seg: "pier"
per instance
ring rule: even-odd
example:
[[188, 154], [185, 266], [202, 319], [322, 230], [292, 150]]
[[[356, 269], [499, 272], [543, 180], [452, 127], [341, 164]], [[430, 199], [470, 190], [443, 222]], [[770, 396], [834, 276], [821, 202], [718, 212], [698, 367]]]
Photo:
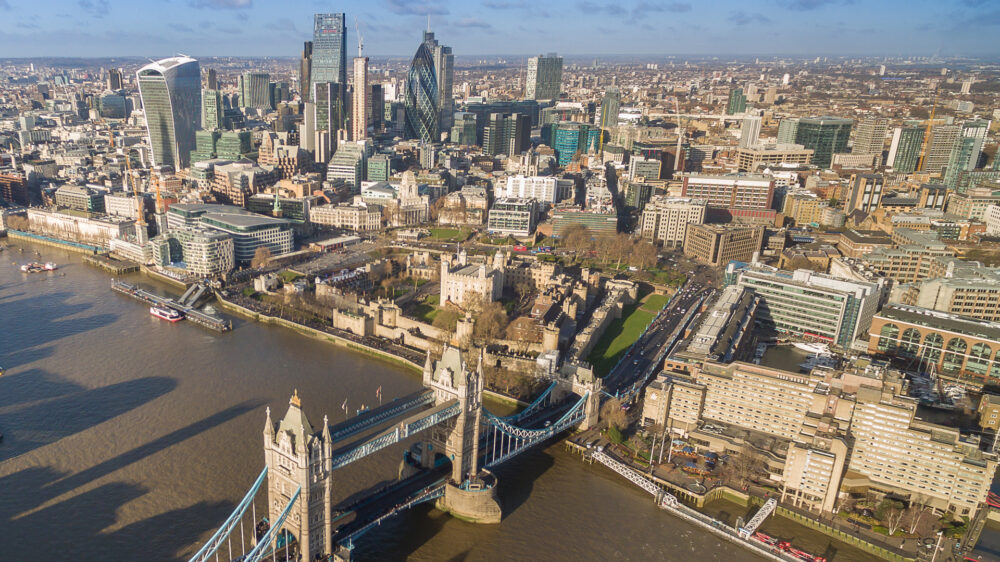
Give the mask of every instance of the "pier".
[[116, 292], [136, 299], [149, 305], [167, 307], [183, 312], [188, 320], [194, 323], [219, 332], [231, 331], [232, 325], [231, 321], [207, 314], [198, 310], [191, 306], [181, 304], [177, 301], [156, 295], [142, 289], [137, 286], [117, 280], [112, 280], [112, 290]]

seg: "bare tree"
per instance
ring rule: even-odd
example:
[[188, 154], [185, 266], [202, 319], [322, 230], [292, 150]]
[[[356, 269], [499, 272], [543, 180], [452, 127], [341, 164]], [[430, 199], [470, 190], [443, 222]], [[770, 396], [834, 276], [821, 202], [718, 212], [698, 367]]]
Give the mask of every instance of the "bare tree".
[[603, 404], [600, 410], [600, 418], [608, 423], [609, 427], [613, 427], [619, 430], [625, 427], [627, 421], [627, 417], [625, 413], [622, 409], [621, 401], [616, 398], [612, 398]]
[[748, 445], [744, 445], [740, 452], [730, 457], [726, 464], [724, 472], [731, 479], [736, 480], [740, 487], [746, 489], [754, 478], [766, 472], [766, 462], [763, 456], [754, 450]]
[[495, 301], [484, 304], [481, 308], [475, 322], [473, 332], [476, 337], [485, 340], [493, 340], [498, 339], [503, 335], [508, 323], [508, 319], [506, 311], [501, 303]]
[[650, 242], [643, 240], [635, 244], [629, 257], [629, 264], [643, 270], [648, 266], [655, 263], [657, 258], [657, 253], [656, 249]]
[[272, 255], [270, 249], [265, 246], [261, 246], [257, 248], [251, 261], [251, 266], [254, 268], [259, 268], [266, 264]]
[[885, 510], [883, 517], [883, 521], [887, 529], [889, 537], [891, 536], [900, 529], [904, 517], [906, 513], [905, 511], [897, 507], [892, 507]]

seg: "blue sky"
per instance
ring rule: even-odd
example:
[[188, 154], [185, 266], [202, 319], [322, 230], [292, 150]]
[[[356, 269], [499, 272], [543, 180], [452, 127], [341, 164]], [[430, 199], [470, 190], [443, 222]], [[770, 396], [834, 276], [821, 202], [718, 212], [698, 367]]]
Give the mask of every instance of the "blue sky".
[[313, 12], [347, 12], [349, 53], [356, 51], [355, 18], [364, 35], [367, 55], [412, 55], [429, 13], [434, 32], [459, 55], [492, 54], [531, 54], [554, 51], [564, 54], [786, 54], [915, 55], [943, 54], [994, 55], [1000, 53], [1000, 0], [401, 0], [327, 1], [305, 0], [0, 0], [0, 57], [61, 56], [158, 56], [181, 52], [194, 56], [296, 56], [311, 33]]

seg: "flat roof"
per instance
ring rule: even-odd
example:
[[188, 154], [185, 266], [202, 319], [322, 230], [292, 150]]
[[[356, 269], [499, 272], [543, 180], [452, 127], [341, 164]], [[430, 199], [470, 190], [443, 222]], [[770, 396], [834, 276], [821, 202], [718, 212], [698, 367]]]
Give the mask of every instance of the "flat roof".
[[907, 305], [887, 305], [875, 316], [887, 319], [942, 330], [993, 341], [1000, 341], [1000, 322], [993, 322]]

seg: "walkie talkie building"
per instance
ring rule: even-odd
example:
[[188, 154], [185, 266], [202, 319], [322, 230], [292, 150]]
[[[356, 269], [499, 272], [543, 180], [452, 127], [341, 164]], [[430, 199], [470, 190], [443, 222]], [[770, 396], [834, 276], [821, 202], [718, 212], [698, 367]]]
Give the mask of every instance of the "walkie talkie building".
[[195, 132], [201, 118], [201, 84], [200, 67], [197, 60], [182, 55], [153, 62], [141, 68], [137, 73], [137, 80], [146, 121], [148, 138], [152, 153], [153, 166], [172, 166], [177, 170], [188, 167], [190, 154], [195, 147]]

